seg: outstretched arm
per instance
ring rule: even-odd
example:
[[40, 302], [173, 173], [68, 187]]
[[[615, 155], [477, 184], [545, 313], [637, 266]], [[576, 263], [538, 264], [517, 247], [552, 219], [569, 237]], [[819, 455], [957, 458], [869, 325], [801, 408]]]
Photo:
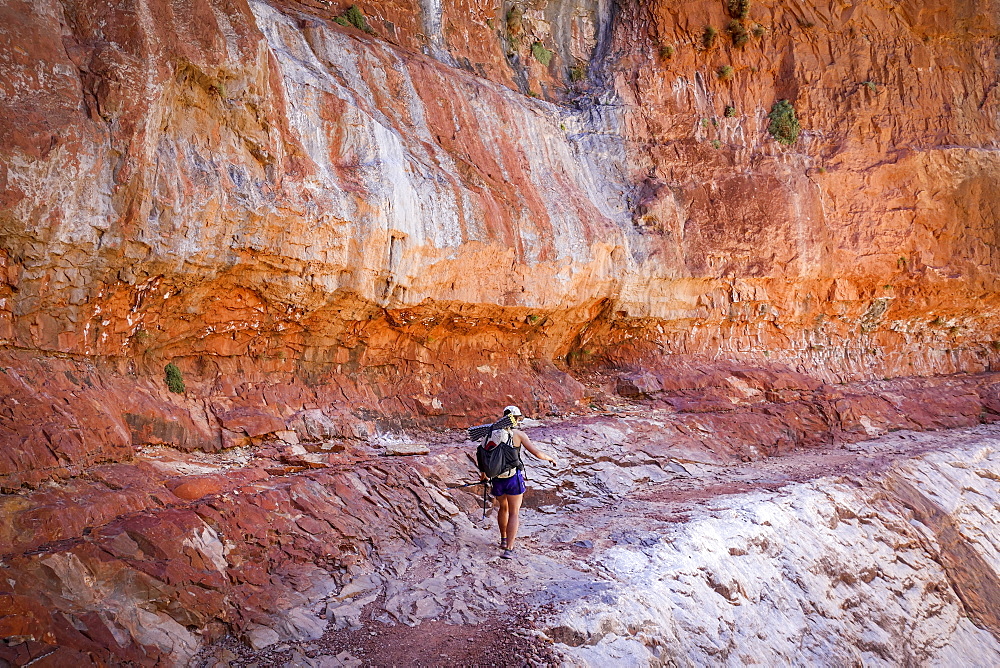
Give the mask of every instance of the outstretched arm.
[[524, 447], [527, 451], [540, 460], [551, 462], [553, 465], [557, 465], [557, 461], [555, 458], [544, 453], [540, 450], [536, 446], [527, 435], [527, 434], [520, 430], [514, 430], [514, 435], [520, 446]]

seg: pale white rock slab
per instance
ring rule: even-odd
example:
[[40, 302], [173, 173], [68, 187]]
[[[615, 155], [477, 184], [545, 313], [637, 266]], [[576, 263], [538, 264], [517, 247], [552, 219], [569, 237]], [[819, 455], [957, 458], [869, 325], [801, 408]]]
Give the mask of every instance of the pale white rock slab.
[[393, 443], [385, 445], [385, 455], [390, 456], [399, 456], [420, 455], [429, 454], [429, 449], [428, 444], [424, 443]]
[[[779, 492], [726, 496], [685, 524], [664, 527], [661, 540], [652, 545], [626, 544], [613, 547], [600, 556], [600, 573], [613, 588], [595, 599], [586, 597], [570, 604], [557, 618], [557, 635], [567, 640], [557, 646], [573, 665], [658, 665], [665, 660], [680, 665], [744, 665], [748, 664], [893, 665], [909, 661], [942, 665], [1000, 665], [1000, 642], [969, 621], [942, 565], [937, 562], [903, 508], [887, 504], [880, 480], [868, 481], [862, 486], [829, 479], [785, 487]], [[993, 565], [1000, 520], [1000, 461], [995, 450], [974, 449], [933, 454], [908, 461], [890, 475], [904, 475], [950, 512], [962, 533]]]
[[281, 636], [274, 630], [266, 626], [258, 625], [252, 625], [247, 628], [245, 636], [246, 641], [256, 650], [260, 650], [275, 644], [280, 640]]

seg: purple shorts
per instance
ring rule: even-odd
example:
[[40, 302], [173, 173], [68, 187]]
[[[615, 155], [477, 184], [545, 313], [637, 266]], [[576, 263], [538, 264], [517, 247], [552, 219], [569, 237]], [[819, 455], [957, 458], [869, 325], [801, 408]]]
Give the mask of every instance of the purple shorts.
[[494, 480], [492, 484], [492, 496], [497, 497], [508, 495], [517, 495], [525, 493], [526, 489], [523, 472], [519, 470], [512, 476], [508, 478], [499, 478]]

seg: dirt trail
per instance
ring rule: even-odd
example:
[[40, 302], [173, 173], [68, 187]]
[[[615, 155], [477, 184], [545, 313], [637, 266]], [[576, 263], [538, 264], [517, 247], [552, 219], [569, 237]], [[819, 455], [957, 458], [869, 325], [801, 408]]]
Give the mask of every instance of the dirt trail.
[[[622, 659], [626, 656], [606, 653], [588, 659], [586, 652], [608, 629], [586, 637], [566, 624], [567, 611], [591, 600], [615, 606], [622, 580], [607, 569], [610, 554], [642, 554], [672, 540], [671, 535], [693, 520], [775, 499], [786, 489], [812, 485], [881, 486], [884, 476], [898, 466], [936, 452], [997, 442], [1000, 426], [923, 433], [899, 431], [864, 442], [798, 451], [758, 461], [723, 465], [667, 457], [654, 463], [642, 452], [629, 449], [629, 419], [644, 422], [650, 418], [605, 417], [582, 421], [570, 420], [531, 431], [541, 447], [557, 452], [565, 466], [557, 471], [529, 465], [530, 488], [523, 513], [523, 528], [515, 562], [500, 561], [492, 515], [483, 522], [475, 493], [457, 490], [450, 494], [467, 513], [420, 539], [423, 545], [402, 568], [384, 568], [365, 578], [331, 598], [323, 611], [332, 624], [322, 638], [308, 643], [285, 643], [260, 654], [244, 651], [224, 656], [235, 665], [327, 666], [344, 665], [510, 665], [509, 656], [516, 656], [518, 665], [543, 665], [555, 662], [588, 663]], [[414, 466], [429, 465], [443, 483], [449, 471], [462, 466], [463, 446], [441, 445]], [[581, 457], [575, 444], [599, 436], [606, 441], [599, 457]], [[218, 665], [220, 653], [203, 654], [199, 666]], [[716, 583], [716, 590], [728, 595], [725, 585]], [[696, 551], [688, 556], [698, 562], [700, 556]]]
[[[477, 490], [447, 488], [476, 478], [461, 432], [387, 433], [376, 438], [295, 443], [295, 432], [281, 431], [257, 444], [210, 454], [157, 447], [141, 449], [131, 460], [90, 467], [76, 476], [0, 495], [0, 561], [4, 570], [7, 639], [0, 647], [0, 659], [17, 666], [39, 660], [78, 665], [335, 665], [360, 661], [404, 665], [411, 649], [425, 661], [491, 665], [504, 645], [537, 662], [551, 662], [552, 652], [582, 663], [651, 662], [659, 653], [685, 651], [694, 664], [770, 638], [757, 654], [778, 661], [809, 638], [831, 637], [831, 618], [839, 638], [868, 633], [837, 610], [806, 613], [797, 625], [776, 611], [809, 608], [849, 590], [844, 609], [896, 610], [885, 645], [932, 659], [962, 638], [981, 649], [984, 641], [954, 620], [970, 619], [990, 630], [1000, 614], [985, 595], [996, 584], [994, 508], [976, 506], [978, 498], [1000, 500], [1000, 472], [991, 453], [1000, 406], [1000, 384], [995, 374], [830, 386], [797, 377], [760, 377], [757, 392], [721, 373], [718, 387], [634, 400], [598, 391], [586, 414], [551, 417], [527, 430], [542, 448], [559, 456], [559, 469], [528, 461], [529, 486], [515, 561], [501, 561], [492, 517], [483, 521]], [[951, 621], [911, 648], [902, 626], [928, 624], [934, 610], [914, 609], [909, 600], [932, 601]], [[758, 615], [762, 630], [749, 640], [741, 635], [746, 615]], [[816, 651], [834, 651], [846, 662], [867, 659], [815, 641]], [[781, 607], [761, 596], [759, 587], [783, 593]], [[468, 647], [464, 629], [491, 629]], [[772, 628], [797, 628], [798, 637], [772, 638]], [[859, 561], [865, 553], [897, 566]], [[777, 569], [791, 575], [753, 580]], [[391, 457], [393, 451], [427, 453]]]

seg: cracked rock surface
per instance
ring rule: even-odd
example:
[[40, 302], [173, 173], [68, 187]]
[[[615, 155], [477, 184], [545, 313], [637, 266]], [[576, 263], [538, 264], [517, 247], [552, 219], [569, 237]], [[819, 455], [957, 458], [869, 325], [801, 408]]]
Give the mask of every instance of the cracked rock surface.
[[772, 458], [737, 453], [741, 412], [701, 413], [698, 445], [675, 425], [690, 425], [691, 414], [623, 402], [602, 413], [544, 421], [528, 431], [540, 447], [558, 455], [560, 469], [528, 463], [529, 484], [515, 560], [501, 561], [492, 511], [485, 521], [476, 489], [447, 489], [472, 477], [471, 444], [423, 433], [428, 453], [393, 457], [377, 444], [339, 449], [279, 442], [211, 454], [150, 447], [130, 463], [95, 467], [85, 476], [2, 497], [7, 523], [3, 561], [5, 580], [2, 659], [18, 666], [45, 657], [47, 661], [148, 665], [391, 665], [412, 648], [446, 663], [491, 665], [496, 649], [513, 640], [530, 665], [678, 664], [814, 661], [831, 665], [921, 663], [989, 665], [999, 659], [997, 591], [1000, 490], [1000, 426], [987, 425], [922, 432], [896, 430], [864, 441], [861, 434], [841, 430], [828, 444], [809, 442], [777, 450]]

